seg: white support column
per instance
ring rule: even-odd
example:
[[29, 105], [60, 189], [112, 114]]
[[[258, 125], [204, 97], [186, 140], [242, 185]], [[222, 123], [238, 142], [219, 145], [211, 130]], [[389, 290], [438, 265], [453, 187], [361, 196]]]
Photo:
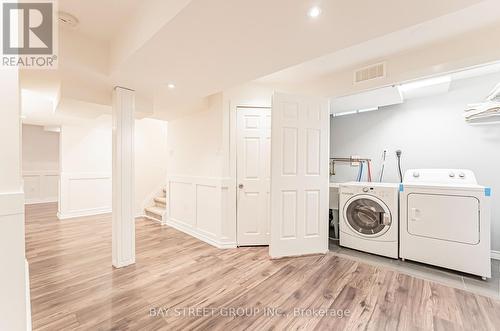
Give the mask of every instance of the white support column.
[[29, 313], [29, 281], [27, 277], [27, 265], [25, 257], [24, 208], [24, 198], [21, 173], [21, 135], [19, 69], [15, 68], [2, 68], [0, 75], [0, 153], [1, 157], [0, 166], [0, 330], [31, 330], [31, 317]]
[[134, 202], [134, 110], [135, 107], [134, 91], [120, 87], [115, 87], [113, 94], [113, 158], [112, 181], [113, 185], [112, 222], [112, 262], [114, 267], [119, 268], [128, 266], [135, 263], [135, 225]]

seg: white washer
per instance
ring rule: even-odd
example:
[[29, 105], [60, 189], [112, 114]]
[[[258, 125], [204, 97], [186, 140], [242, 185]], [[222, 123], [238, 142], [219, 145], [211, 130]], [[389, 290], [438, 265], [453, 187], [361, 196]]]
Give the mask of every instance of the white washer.
[[399, 184], [382, 183], [353, 182], [340, 185], [339, 194], [340, 194], [339, 201], [340, 231], [339, 242], [341, 246], [347, 247], [371, 253], [385, 256], [393, 258], [398, 258], [398, 205]]
[[490, 201], [491, 189], [478, 185], [473, 172], [469, 170], [453, 169], [415, 169], [406, 171], [400, 194], [400, 257], [433, 265], [477, 275], [486, 278], [491, 278], [490, 245]]

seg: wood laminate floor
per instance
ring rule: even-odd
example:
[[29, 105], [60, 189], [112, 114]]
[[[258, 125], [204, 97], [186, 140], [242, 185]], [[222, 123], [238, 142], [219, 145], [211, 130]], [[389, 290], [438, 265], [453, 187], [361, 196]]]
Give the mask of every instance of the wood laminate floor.
[[500, 330], [500, 301], [409, 276], [387, 268], [367, 264], [333, 254], [276, 260], [270, 260], [266, 248], [245, 248], [220, 250], [176, 230], [145, 220], [138, 220], [136, 227], [136, 265], [121, 269], [113, 269], [111, 265], [111, 216], [106, 215], [59, 221], [56, 217], [57, 205], [51, 204], [26, 206], [26, 246], [30, 272], [33, 330], [270, 330], [300, 329], [312, 330]]

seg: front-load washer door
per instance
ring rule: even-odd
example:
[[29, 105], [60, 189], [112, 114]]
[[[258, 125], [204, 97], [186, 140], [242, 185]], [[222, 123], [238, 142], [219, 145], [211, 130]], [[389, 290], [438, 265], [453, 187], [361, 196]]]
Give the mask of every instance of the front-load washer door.
[[371, 237], [377, 237], [382, 235], [388, 231], [392, 223], [392, 216], [387, 206], [378, 198], [368, 195], [359, 195], [353, 197], [346, 203], [343, 211], [344, 215], [344, 219], [351, 229], [356, 233], [362, 236]]

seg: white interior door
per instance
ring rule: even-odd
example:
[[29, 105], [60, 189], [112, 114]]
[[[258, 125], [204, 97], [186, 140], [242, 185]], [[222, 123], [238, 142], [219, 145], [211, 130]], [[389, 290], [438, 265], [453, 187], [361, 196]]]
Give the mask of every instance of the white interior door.
[[237, 113], [237, 194], [237, 241], [239, 246], [252, 245], [269, 245], [270, 235], [270, 159], [271, 153], [270, 149], [271, 131], [271, 110], [267, 108], [238, 108]]
[[329, 174], [328, 170], [329, 158], [329, 142], [330, 136], [329, 103], [327, 99], [311, 97], [306, 97], [276, 93], [273, 97], [272, 117], [271, 178], [271, 233], [270, 254], [272, 258], [320, 253], [326, 253], [328, 249], [328, 221]]

